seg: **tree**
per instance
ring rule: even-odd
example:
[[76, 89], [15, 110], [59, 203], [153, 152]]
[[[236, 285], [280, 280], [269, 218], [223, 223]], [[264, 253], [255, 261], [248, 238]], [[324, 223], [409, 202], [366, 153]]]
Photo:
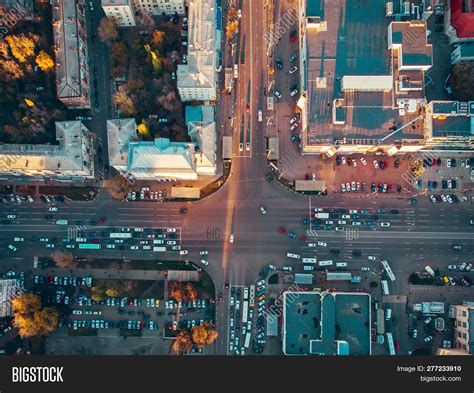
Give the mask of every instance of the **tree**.
[[24, 337], [41, 336], [46, 335], [54, 330], [58, 324], [59, 314], [57, 310], [53, 308], [41, 308], [41, 301], [39, 296], [31, 294], [24, 294], [12, 300], [12, 306], [14, 314], [14, 324], [18, 327], [20, 336]]
[[206, 345], [213, 344], [211, 343], [215, 342], [218, 336], [218, 333], [211, 324], [207, 323], [203, 323], [200, 325], [198, 325], [192, 328], [192, 337], [193, 341], [199, 348], [203, 348]]
[[139, 134], [144, 137], [148, 137], [149, 135], [149, 127], [146, 121], [142, 120], [141, 124], [138, 125], [137, 129]]
[[239, 29], [239, 24], [238, 20], [234, 20], [229, 22], [226, 24], [226, 36], [229, 41], [231, 39], [238, 33]]
[[152, 16], [147, 12], [145, 11], [140, 10], [136, 18], [137, 26], [139, 31], [141, 32], [145, 32], [149, 34], [151, 34], [155, 28], [156, 23]]
[[474, 100], [474, 92], [472, 88], [474, 85], [474, 61], [471, 61], [462, 63], [453, 66], [452, 74], [451, 83], [455, 97], [459, 100], [466, 101], [470, 101]]
[[0, 80], [4, 80], [6, 81], [19, 79], [24, 76], [24, 72], [20, 66], [13, 60], [0, 60], [0, 67], [2, 71], [1, 73], [0, 71]]
[[77, 263], [75, 259], [73, 254], [70, 252], [65, 252], [57, 251], [52, 254], [52, 259], [57, 267], [64, 268], [73, 268], [77, 267]]
[[189, 332], [183, 330], [179, 332], [177, 336], [172, 345], [172, 350], [177, 354], [181, 354], [186, 353], [190, 351], [192, 347], [192, 340], [190, 335]]
[[117, 297], [119, 294], [118, 290], [114, 288], [110, 288], [106, 290], [105, 293], [108, 297]]
[[24, 63], [28, 61], [28, 59], [35, 55], [34, 51], [36, 42], [38, 40], [38, 36], [31, 35], [29, 37], [24, 34], [17, 35], [9, 35], [5, 38], [9, 45], [10, 50], [12, 54], [20, 63]]
[[177, 94], [175, 90], [172, 90], [163, 95], [157, 97], [156, 100], [157, 103], [162, 106], [167, 110], [171, 112], [172, 112], [178, 109], [180, 105], [180, 101]]
[[417, 160], [413, 162], [410, 167], [410, 170], [413, 175], [413, 176], [417, 177], [421, 176], [424, 172], [425, 170], [424, 168], [421, 160]]
[[161, 52], [163, 50], [163, 46], [165, 41], [166, 34], [162, 31], [157, 30], [153, 32], [152, 39], [152, 44], [153, 48]]
[[37, 65], [40, 67], [43, 72], [49, 72], [53, 70], [54, 70], [55, 63], [54, 62], [50, 55], [45, 52], [45, 51], [41, 50], [38, 55], [37, 55], [35, 60]]
[[131, 184], [125, 178], [120, 175], [116, 175], [110, 179], [105, 183], [105, 187], [111, 197], [118, 200], [123, 200], [131, 190]]
[[114, 98], [114, 103], [118, 106], [123, 115], [128, 116], [132, 116], [136, 115], [137, 111], [133, 101], [127, 94], [127, 93], [123, 91], [119, 91], [114, 94], [113, 100]]
[[112, 18], [103, 17], [100, 22], [98, 29], [98, 33], [101, 40], [109, 46], [117, 39], [119, 34], [118, 31], [117, 26], [115, 22]]

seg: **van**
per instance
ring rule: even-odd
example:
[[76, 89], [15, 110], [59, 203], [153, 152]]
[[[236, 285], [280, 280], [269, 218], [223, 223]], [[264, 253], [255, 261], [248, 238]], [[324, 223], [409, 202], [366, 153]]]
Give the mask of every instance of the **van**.
[[291, 253], [288, 252], [287, 255], [288, 258], [299, 259], [301, 258], [301, 256], [297, 254]]
[[57, 220], [56, 223], [58, 225], [68, 225], [68, 220], [60, 219], [62, 220]]
[[148, 245], [144, 245], [146, 246], [143, 246], [143, 250], [151, 250], [151, 246]]
[[345, 262], [337, 262], [336, 265], [336, 267], [347, 267], [347, 263]]
[[326, 260], [324, 261], [319, 261], [318, 264], [320, 267], [323, 266], [331, 266], [333, 265], [333, 261], [331, 260]]
[[391, 320], [392, 312], [391, 308], [387, 308], [386, 310], [385, 317], [386, 321], [390, 321]]
[[314, 270], [314, 266], [310, 265], [304, 265], [303, 268], [304, 271], [312, 271]]
[[316, 258], [303, 258], [302, 261], [304, 263], [315, 263], [317, 262]]
[[164, 240], [160, 239], [155, 239], [154, 241], [153, 239], [153, 244], [164, 244]]
[[258, 121], [261, 122], [263, 121], [263, 114], [262, 110], [258, 110]]
[[79, 243], [83, 243], [87, 242], [87, 239], [85, 238], [76, 238], [75, 241]]
[[16, 242], [23, 242], [24, 240], [24, 238], [20, 237], [14, 237], [13, 241], [14, 240]]
[[430, 276], [434, 277], [435, 275], [435, 273], [433, 269], [428, 265], [426, 267], [425, 265], [425, 270]]
[[238, 77], [238, 65], [236, 64], [234, 64], [234, 68], [233, 71], [234, 75], [234, 79], [237, 79]]
[[283, 266], [283, 271], [288, 272], [292, 272], [292, 267], [290, 266]]

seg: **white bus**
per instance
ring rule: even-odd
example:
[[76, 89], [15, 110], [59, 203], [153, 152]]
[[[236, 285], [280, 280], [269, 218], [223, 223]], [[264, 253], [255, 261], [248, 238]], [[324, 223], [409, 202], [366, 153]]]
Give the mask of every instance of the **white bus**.
[[245, 348], [249, 348], [251, 336], [251, 333], [249, 332], [247, 332], [245, 338], [244, 346]]
[[384, 295], [388, 295], [390, 294], [388, 286], [388, 284], [387, 280], [381, 280], [382, 290], [382, 291]]
[[132, 236], [132, 234], [128, 232], [121, 232], [117, 233], [110, 233], [109, 237], [112, 238], [122, 238], [120, 239], [131, 238]]
[[323, 261], [319, 261], [318, 264], [320, 267], [325, 266], [331, 266], [333, 265], [333, 261], [331, 260], [325, 260]]
[[247, 323], [248, 317], [248, 301], [244, 301], [243, 304], [242, 317], [242, 321], [243, 323]]
[[392, 333], [388, 332], [386, 334], [387, 342], [389, 347], [389, 351], [390, 355], [396, 355], [395, 350], [393, 337]]
[[395, 281], [396, 279], [391, 268], [386, 260], [382, 261], [381, 262], [381, 263], [388, 276], [391, 281]]

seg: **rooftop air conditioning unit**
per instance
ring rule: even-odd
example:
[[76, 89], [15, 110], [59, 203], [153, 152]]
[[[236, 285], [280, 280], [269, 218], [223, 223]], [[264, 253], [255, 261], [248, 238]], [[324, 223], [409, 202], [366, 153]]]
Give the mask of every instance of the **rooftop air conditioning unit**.
[[389, 17], [393, 15], [393, 2], [390, 1], [386, 3], [386, 16]]

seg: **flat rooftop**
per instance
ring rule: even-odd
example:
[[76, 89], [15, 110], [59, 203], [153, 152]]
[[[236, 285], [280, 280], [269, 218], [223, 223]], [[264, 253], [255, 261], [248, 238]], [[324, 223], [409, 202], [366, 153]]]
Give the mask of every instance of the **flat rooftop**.
[[[385, 14], [385, 3], [378, 0], [367, 0], [363, 2], [349, 2], [342, 0], [319, 0], [314, 3], [308, 0], [307, 10], [320, 17], [327, 27], [326, 31], [316, 28], [307, 28], [307, 54], [308, 62], [304, 77], [307, 93], [308, 144], [330, 144], [337, 140], [350, 144], [380, 144], [382, 140], [387, 143], [400, 139], [423, 139], [422, 118], [418, 119], [418, 113], [406, 113], [402, 115], [398, 112], [394, 91], [368, 92], [341, 92], [341, 81], [343, 76], [348, 75], [387, 76], [391, 75], [391, 52], [388, 48], [388, 26], [390, 21]], [[340, 98], [342, 110], [337, 113], [338, 120], [342, 120], [341, 124], [333, 124], [333, 101]], [[420, 92], [412, 92], [408, 96], [421, 96]], [[390, 136], [397, 129], [401, 130]], [[398, 78], [398, 72], [393, 78]]]
[[283, 340], [284, 352], [288, 355], [308, 355], [312, 354], [329, 355], [343, 354], [348, 355], [367, 355], [371, 354], [370, 329], [371, 318], [370, 309], [370, 295], [363, 293], [346, 293], [336, 292], [332, 293], [306, 292], [286, 292], [284, 296], [284, 311]]

